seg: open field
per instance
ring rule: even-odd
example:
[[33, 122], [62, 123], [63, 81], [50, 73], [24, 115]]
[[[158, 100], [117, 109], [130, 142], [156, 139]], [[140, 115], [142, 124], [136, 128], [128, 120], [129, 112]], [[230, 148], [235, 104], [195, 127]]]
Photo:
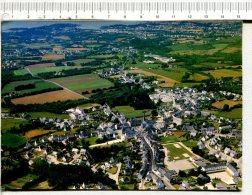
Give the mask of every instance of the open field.
[[52, 83], [37, 79], [35, 79], [33, 80], [18, 81], [12, 82], [10, 83], [5, 86], [2, 90], [2, 94], [11, 93], [9, 92], [15, 91], [15, 87], [22, 85], [33, 84], [35, 85], [35, 88], [27, 89], [22, 90], [18, 91], [17, 92], [18, 95], [22, 95], [24, 94], [47, 89], [52, 88], [58, 89], [59, 87], [56, 85]]
[[186, 159], [190, 157], [195, 156], [180, 144], [176, 143], [177, 144], [168, 144], [164, 146], [167, 147], [169, 151], [168, 155], [171, 161], [172, 160], [177, 160]]
[[73, 62], [76, 64], [74, 65], [80, 66], [83, 62], [84, 64], [87, 63], [94, 61], [94, 59], [79, 59], [75, 60], [72, 60], [67, 62]]
[[[199, 67], [208, 67], [206, 68], [212, 67], [213, 68], [230, 66], [230, 64], [226, 63], [227, 64], [219, 63], [214, 63], [209, 62], [205, 63], [201, 63], [200, 62]], [[197, 66], [198, 65], [194, 66], [197, 67]]]
[[158, 64], [155, 63], [151, 64], [150, 64], [142, 62], [138, 62], [135, 64], [128, 64], [124, 67], [128, 68], [132, 68], [130, 67], [142, 69], [157, 68], [162, 65]]
[[99, 105], [101, 104], [93, 103], [85, 103], [87, 104], [82, 104], [77, 106], [81, 109], [87, 109], [91, 107], [101, 106]]
[[193, 87], [201, 84], [199, 82], [193, 83], [189, 83], [191, 82], [187, 83], [176, 83], [175, 87], [176, 86], [181, 87]]
[[109, 169], [107, 169], [107, 173], [108, 172], [112, 174], [116, 174], [118, 169], [118, 168], [119, 167], [115, 166]]
[[24, 124], [23, 125], [28, 123], [28, 120], [22, 119], [13, 119], [8, 118], [6, 119], [1, 119], [1, 129], [2, 133], [5, 133], [13, 127], [14, 127], [18, 128], [20, 124]]
[[165, 137], [160, 137], [160, 142], [161, 144], [165, 144], [169, 143], [178, 142], [179, 140], [174, 136], [167, 136]]
[[33, 188], [33, 189], [40, 190], [46, 190], [51, 189], [53, 188], [49, 186], [48, 181], [42, 181], [44, 182], [40, 182], [38, 185]]
[[212, 55], [218, 51], [218, 49], [210, 49], [208, 50], [183, 50], [173, 51], [169, 52], [169, 54], [174, 55], [174, 54], [179, 55]]
[[51, 54], [47, 54], [43, 56], [42, 55], [42, 60], [54, 60], [65, 59], [65, 55], [64, 54], [58, 55]]
[[32, 68], [41, 68], [50, 67], [54, 67], [55, 65], [55, 63], [43, 63], [39, 64], [35, 64], [27, 66], [27, 67]]
[[14, 70], [14, 75], [19, 76], [27, 74], [28, 74], [30, 73], [26, 70], [28, 69], [17, 69], [19, 70]]
[[57, 90], [59, 91], [55, 91], [43, 93], [40, 94], [23, 97], [12, 99], [12, 102], [15, 104], [41, 104], [51, 102], [61, 101], [70, 100], [75, 100], [84, 98], [82, 96], [72, 92], [68, 90]]
[[68, 114], [57, 114], [49, 112], [28, 112], [27, 114], [31, 116], [31, 118], [40, 118], [44, 117], [51, 118], [57, 119], [55, 118], [62, 119], [67, 119], [69, 118]]
[[66, 48], [63, 50], [68, 51], [84, 51], [89, 50], [89, 49], [81, 47], [69, 47], [71, 48]]
[[242, 72], [241, 71], [237, 71], [228, 69], [220, 69], [216, 70], [204, 71], [205, 73], [210, 74], [214, 77], [216, 78], [227, 77], [240, 77], [242, 76]]
[[174, 80], [177, 82], [181, 82], [181, 80], [187, 70], [184, 68], [171, 68], [164, 70], [160, 69], [154, 70], [146, 70], [149, 72], [157, 74]]
[[92, 145], [96, 144], [96, 141], [100, 138], [96, 137], [88, 137], [90, 138], [85, 138], [85, 141], [88, 141], [90, 145]]
[[29, 69], [33, 75], [36, 75], [40, 73], [54, 72], [58, 72], [63, 70], [67, 70], [76, 68], [80, 68], [79, 67], [71, 66], [53, 66], [49, 67], [29, 67]]
[[220, 43], [221, 44], [215, 44], [213, 45], [216, 49], [221, 50], [222, 50], [228, 46], [228, 44], [224, 44]]
[[27, 183], [37, 178], [38, 176], [31, 174], [27, 174], [29, 175], [24, 176], [13, 181], [8, 185], [15, 187], [13, 188], [17, 189], [22, 189], [23, 186]]
[[209, 79], [210, 78], [206, 76], [198, 73], [193, 73], [195, 74], [190, 75], [189, 80], [200, 81]]
[[84, 91], [90, 91], [94, 89], [101, 88], [105, 88], [113, 86], [113, 83], [105, 79], [99, 77], [98, 75], [94, 74], [82, 74], [84, 75], [79, 75], [66, 77], [51, 79], [51, 81], [55, 82], [69, 89], [77, 92], [80, 93]]
[[126, 117], [127, 118], [132, 118], [143, 117], [143, 112], [145, 111], [146, 113], [145, 114], [146, 116], [150, 115], [151, 110], [146, 109], [144, 110], [135, 110], [133, 107], [129, 106], [117, 106], [111, 109], [113, 110], [111, 111], [116, 112], [123, 113]]
[[44, 130], [34, 129], [36, 130], [31, 130], [25, 133], [24, 138], [28, 140], [33, 138], [36, 137], [42, 136], [48, 134], [48, 133], [52, 133], [56, 131], [54, 130]]
[[211, 173], [207, 175], [212, 179], [218, 178], [222, 180], [220, 181], [222, 181], [227, 184], [235, 184], [233, 180], [232, 176], [225, 171], [221, 171], [223, 172]]
[[15, 134], [7, 133], [3, 134], [1, 137], [1, 141], [2, 147], [13, 148], [17, 148], [25, 144], [25, 139]]
[[114, 55], [110, 54], [106, 54], [108, 55], [99, 55], [89, 56], [89, 58], [97, 59], [110, 58], [114, 57]]
[[231, 108], [236, 105], [238, 104], [242, 104], [242, 101], [227, 100], [222, 100], [224, 101], [218, 101], [213, 103], [212, 106], [216, 107], [217, 108], [222, 109], [225, 104], [229, 105], [230, 109]]
[[189, 160], [185, 159], [180, 159], [182, 160], [177, 160], [171, 161], [167, 163], [168, 167], [168, 169], [172, 170], [176, 170], [174, 171], [179, 172], [179, 170], [186, 170], [195, 168], [195, 167]]
[[181, 142], [186, 146], [190, 148], [197, 146], [198, 141], [192, 140], [186, 140]]
[[218, 117], [230, 118], [235, 119], [241, 119], [242, 117], [242, 108], [235, 108], [228, 112], [219, 112], [215, 115]]
[[127, 72], [133, 73], [137, 73], [146, 75], [147, 76], [153, 76], [158, 78], [156, 79], [160, 81], [164, 81], [166, 82], [161, 84], [163, 88], [164, 87], [170, 87], [174, 86], [174, 85], [177, 81], [167, 77], [160, 75], [155, 73], [155, 71], [151, 72], [150, 70], [136, 69], [134, 70], [128, 70]]
[[224, 53], [233, 53], [239, 51], [241, 51], [241, 48], [235, 47], [229, 47], [221, 51]]

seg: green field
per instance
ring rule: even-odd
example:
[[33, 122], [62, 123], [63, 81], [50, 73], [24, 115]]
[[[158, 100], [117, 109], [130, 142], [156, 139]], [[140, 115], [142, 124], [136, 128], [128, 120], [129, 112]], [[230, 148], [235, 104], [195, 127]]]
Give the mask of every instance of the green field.
[[124, 67], [128, 68], [135, 67], [136, 68], [143, 69], [156, 68], [160, 67], [160, 64], [154, 64], [156, 63], [150, 64], [149, 64], [141, 62], [137, 62], [136, 64], [128, 64]]
[[58, 72], [63, 70], [67, 70], [77, 68], [74, 66], [54, 66], [50, 67], [33, 67], [32, 69], [32, 67], [28, 69], [32, 72], [33, 75], [36, 75], [40, 73], [54, 72]]
[[74, 65], [80, 66], [83, 62], [84, 64], [87, 63], [94, 61], [94, 59], [79, 59], [75, 60], [72, 60], [67, 62], [73, 62], [76, 64]]
[[92, 145], [96, 144], [96, 141], [100, 138], [96, 137], [88, 137], [90, 138], [85, 138], [85, 141], [88, 141], [90, 145]]
[[83, 91], [95, 89], [100, 88], [105, 88], [113, 86], [113, 83], [105, 79], [99, 77], [98, 75], [94, 74], [85, 74], [81, 75], [78, 75], [66, 77], [51, 79], [51, 81], [55, 82], [65, 87], [75, 91], [78, 92], [83, 92]]
[[23, 125], [28, 123], [28, 120], [22, 119], [1, 119], [1, 129], [2, 133], [5, 133], [13, 127], [17, 127], [18, 128], [20, 124], [24, 124]]
[[1, 138], [2, 147], [11, 148], [16, 148], [20, 147], [25, 144], [25, 139], [15, 134], [5, 133], [7, 134], [3, 134]]
[[124, 114], [126, 118], [132, 118], [143, 117], [143, 113], [144, 111], [146, 112], [145, 115], [147, 116], [151, 114], [151, 111], [147, 109], [143, 110], [135, 110], [133, 107], [129, 106], [117, 106], [111, 109], [113, 110], [111, 111], [116, 112], [122, 113]]
[[160, 137], [160, 141], [162, 145], [163, 144], [176, 142], [180, 141], [176, 138], [178, 137], [172, 136], [169, 136], [165, 137]]
[[228, 112], [219, 112], [215, 115], [218, 117], [222, 117], [236, 119], [241, 119], [242, 117], [242, 108], [235, 108], [230, 111]]
[[193, 87], [201, 84], [199, 83], [176, 83], [175, 86], [180, 87]]
[[99, 55], [89, 56], [89, 58], [98, 59], [108, 58], [112, 58], [115, 56], [111, 54], [106, 54], [108, 55]]
[[97, 88], [102, 88], [109, 87], [113, 86], [111, 82], [107, 80], [103, 79], [101, 79], [91, 82], [89, 82], [81, 83], [77, 85], [76, 84], [72, 85], [69, 85], [68, 88], [75, 91], [84, 89]]
[[181, 82], [182, 78], [186, 72], [188, 70], [184, 68], [171, 68], [164, 70], [160, 69], [152, 70], [146, 70], [146, 71], [157, 74], [163, 76], [170, 78], [179, 82]]
[[[204, 67], [208, 67], [206, 68], [212, 67], [213, 68], [227, 66], [231, 66], [228, 64], [216, 63], [212, 63], [208, 62], [206, 63], [202, 63], [198, 66]], [[196, 66], [197, 68], [197, 65]]]
[[18, 91], [17, 92], [18, 95], [22, 95], [24, 94], [33, 92], [47, 89], [52, 88], [59, 88], [58, 86], [52, 83], [37, 79], [35, 79], [31, 80], [19, 81], [12, 82], [8, 84], [3, 88], [2, 93], [3, 94], [9, 93], [13, 91], [15, 91], [15, 87], [19, 86], [20, 85], [35, 84], [35, 88], [22, 90]]
[[6, 186], [7, 187], [11, 188], [12, 189], [22, 189], [23, 186], [27, 183], [33, 180], [38, 178], [38, 176], [31, 174], [27, 174], [29, 175], [26, 175], [13, 181]]
[[28, 74], [30, 73], [26, 70], [28, 69], [17, 69], [19, 70], [14, 70], [14, 75], [19, 76], [27, 74]]
[[119, 186], [121, 190], [134, 190], [135, 186], [135, 184], [131, 183], [119, 183]]
[[223, 44], [219, 43], [221, 44], [215, 44], [213, 45], [216, 49], [221, 50], [222, 50], [228, 46], [228, 44]]
[[204, 71], [205, 73], [210, 74], [214, 77], [216, 78], [227, 77], [241, 77], [242, 75], [242, 71], [238, 70], [224, 69], [220, 69], [216, 70]]
[[207, 44], [176, 44], [169, 47], [174, 51], [190, 50], [206, 50], [215, 48], [211, 45]]
[[173, 144], [169, 144], [165, 146], [169, 149], [170, 153], [169, 151], [168, 155], [171, 160], [177, 160], [186, 159], [189, 157], [186, 157], [182, 154], [186, 154], [190, 156], [193, 156], [193, 154], [191, 153], [181, 145], [179, 144], [177, 144], [181, 147], [179, 148], [175, 147], [175, 145]]
[[197, 146], [198, 141], [192, 140], [186, 140], [181, 142], [186, 146], [190, 148]]
[[56, 119], [56, 118], [61, 119], [67, 119], [70, 117], [66, 114], [58, 114], [47, 112], [28, 112], [27, 114], [31, 115], [31, 118], [40, 118], [44, 117]]

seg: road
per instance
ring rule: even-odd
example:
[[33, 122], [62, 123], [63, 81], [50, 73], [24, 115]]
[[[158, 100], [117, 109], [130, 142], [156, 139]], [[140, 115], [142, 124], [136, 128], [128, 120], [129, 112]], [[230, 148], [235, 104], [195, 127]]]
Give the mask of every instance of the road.
[[37, 76], [33, 75], [33, 73], [29, 70], [31, 69], [27, 68], [25, 69], [30, 73], [32, 77], [35, 77], [40, 79], [46, 82], [49, 82], [54, 84], [64, 89], [65, 90], [66, 90], [77, 95], [81, 98], [89, 99], [87, 97], [83, 96], [83, 95], [71, 90], [67, 88], [62, 85], [60, 85], [60, 84], [50, 80], [47, 80], [43, 78], [36, 75]]
[[155, 164], [154, 151], [154, 150], [151, 146], [150, 142], [146, 135], [144, 137], [145, 142], [146, 142], [148, 147], [150, 148], [152, 159], [151, 158], [152, 163], [151, 164], [151, 169], [153, 170], [151, 170], [155, 175], [161, 179], [166, 187], [166, 189], [171, 190], [175, 190], [175, 189], [170, 183], [168, 180], [162, 177], [160, 177], [156, 170], [155, 170], [153, 165]]
[[119, 183], [119, 174], [121, 169], [122, 163], [121, 162], [116, 165], [117, 167], [118, 168], [116, 173], [114, 174], [110, 174], [112, 173], [107, 172], [110, 178], [114, 180], [115, 181], [116, 181], [117, 186]]
[[91, 148], [103, 146], [111, 145], [117, 143], [123, 142], [125, 140], [123, 139], [115, 139], [117, 140], [113, 140], [103, 143], [99, 144], [95, 144], [88, 147]]
[[[211, 139], [207, 140], [205, 145], [206, 147], [209, 151], [214, 151], [212, 150], [216, 151], [216, 150], [216, 149], [213, 149], [210, 145], [210, 143]], [[232, 157], [228, 155], [226, 156], [229, 156], [236, 164], [237, 162], [238, 167], [241, 167], [241, 158], [239, 159], [232, 158]], [[218, 151], [223, 155], [226, 155], [225, 153], [219, 150], [217, 150]]]

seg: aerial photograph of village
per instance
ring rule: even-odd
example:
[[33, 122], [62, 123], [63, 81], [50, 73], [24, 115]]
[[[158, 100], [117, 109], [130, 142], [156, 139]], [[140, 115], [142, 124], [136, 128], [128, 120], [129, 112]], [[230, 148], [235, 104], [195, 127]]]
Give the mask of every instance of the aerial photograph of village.
[[23, 191], [42, 190], [133, 190], [194, 191], [198, 190], [213, 191], [242, 191], [242, 32], [242, 23], [238, 21], [131, 22], [111, 21], [14, 21], [2, 22], [1, 65], [1, 191], [19, 190]]

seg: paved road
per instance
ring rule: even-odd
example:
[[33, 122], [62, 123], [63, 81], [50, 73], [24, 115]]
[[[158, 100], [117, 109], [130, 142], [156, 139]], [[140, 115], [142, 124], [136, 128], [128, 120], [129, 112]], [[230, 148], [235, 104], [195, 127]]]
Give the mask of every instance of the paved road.
[[122, 163], [121, 162], [116, 165], [117, 167], [118, 168], [116, 173], [114, 174], [110, 174], [112, 173], [107, 172], [110, 178], [114, 180], [115, 181], [116, 181], [117, 186], [119, 183], [119, 174], [121, 169]]
[[[210, 151], [214, 151], [212, 150], [216, 151], [216, 150], [216, 149], [213, 149], [210, 145], [210, 143], [211, 139], [209, 139], [208, 141], [207, 139], [205, 146], [206, 144], [206, 148]], [[227, 156], [231, 158], [236, 164], [237, 162], [238, 167], [242, 166], [241, 165], [241, 158], [239, 159], [232, 158], [231, 156], [227, 155]], [[217, 150], [218, 151], [223, 155], [226, 155], [225, 153], [219, 150]]]
[[151, 168], [152, 166], [152, 171], [155, 175], [161, 179], [166, 187], [166, 189], [173, 190], [175, 189], [168, 180], [164, 178], [159, 176], [157, 172], [157, 171], [154, 170], [153, 164], [155, 164], [154, 154], [154, 150], [151, 146], [149, 139], [148, 140], [147, 136], [144, 136], [144, 139], [149, 147], [151, 151], [152, 160], [152, 164]]
[[125, 140], [123, 139], [118, 139], [110, 141], [103, 143], [99, 144], [95, 144], [88, 147], [90, 148], [99, 147], [101, 146], [105, 146], [117, 143], [123, 142]]

